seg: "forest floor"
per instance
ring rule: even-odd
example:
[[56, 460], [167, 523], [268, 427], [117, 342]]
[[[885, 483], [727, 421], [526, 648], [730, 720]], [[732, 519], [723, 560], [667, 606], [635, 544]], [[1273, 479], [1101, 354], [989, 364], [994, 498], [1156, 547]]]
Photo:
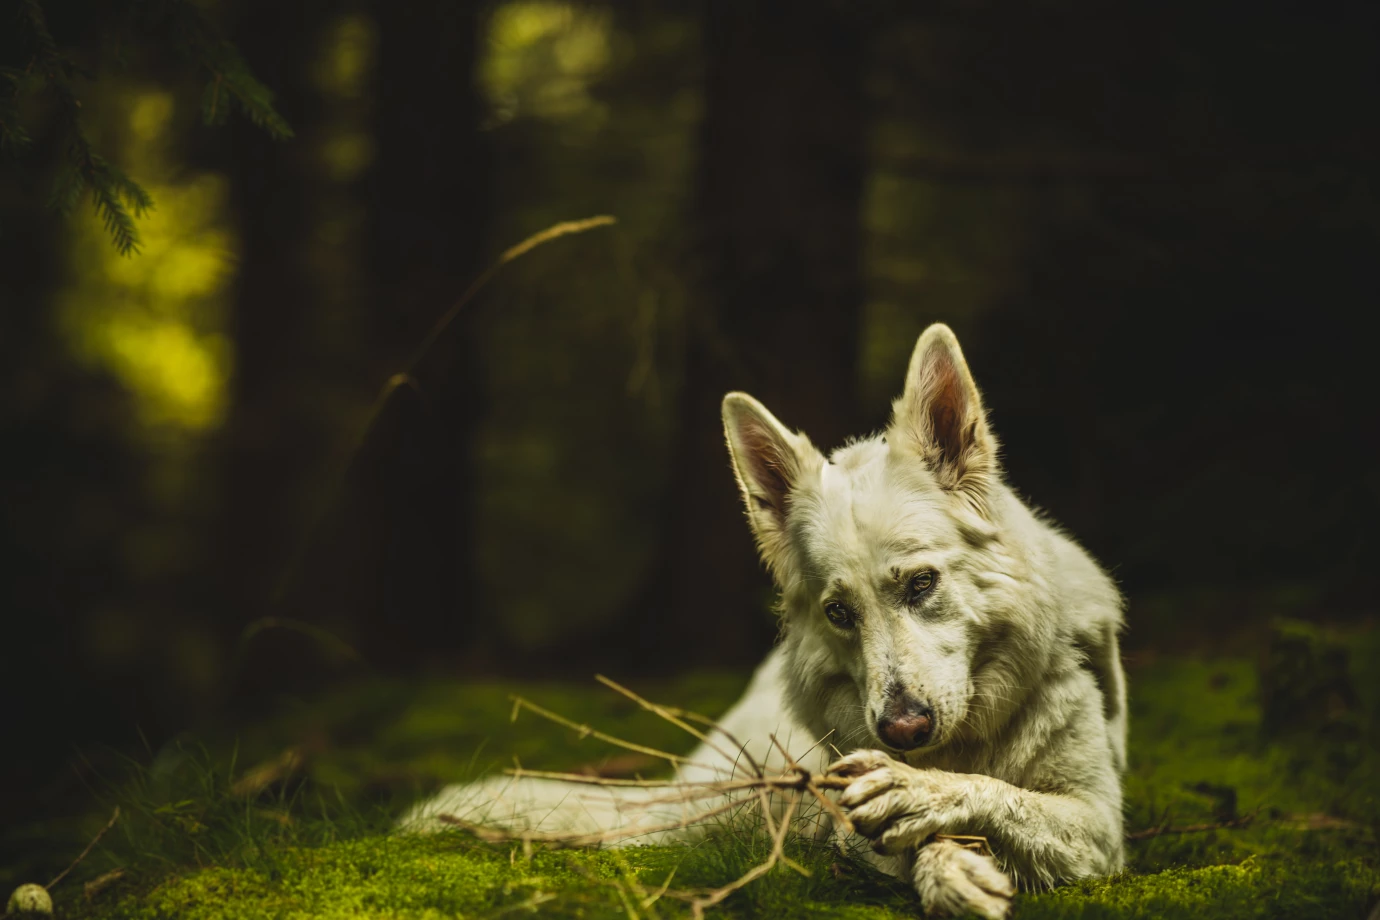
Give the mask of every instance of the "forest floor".
[[[296, 704], [240, 732], [237, 743], [179, 739], [94, 791], [101, 800], [84, 819], [7, 829], [5, 848], [28, 855], [0, 870], [5, 892], [24, 881], [43, 882], [75, 856], [120, 806], [119, 818], [85, 860], [51, 889], [59, 916], [76, 918], [325, 917], [673, 917], [689, 915], [685, 903], [655, 891], [720, 887], [763, 860], [771, 847], [763, 835], [728, 823], [697, 845], [591, 851], [486, 843], [461, 830], [423, 837], [392, 834], [391, 822], [407, 803], [444, 784], [520, 762], [531, 769], [655, 770], [600, 742], [528, 715], [510, 720], [514, 692], [576, 720], [664, 749], [687, 751], [694, 739], [599, 685], [466, 685], [459, 682], [374, 680]], [[1130, 767], [1126, 783], [1128, 832], [1170, 829], [1128, 843], [1128, 869], [1119, 876], [1016, 897], [1014, 917], [1363, 918], [1380, 897], [1380, 654], [1380, 632], [1337, 637], [1297, 624], [1282, 624], [1266, 642], [1227, 654], [1135, 654], [1128, 659], [1132, 711]], [[823, 844], [793, 838], [785, 849], [809, 876], [780, 864], [709, 911], [708, 917], [890, 918], [919, 916], [919, 903], [906, 887]], [[701, 674], [636, 689], [654, 700], [713, 715], [725, 709], [746, 682], [741, 675]], [[1218, 825], [1215, 829], [1173, 832], [1194, 825]]]

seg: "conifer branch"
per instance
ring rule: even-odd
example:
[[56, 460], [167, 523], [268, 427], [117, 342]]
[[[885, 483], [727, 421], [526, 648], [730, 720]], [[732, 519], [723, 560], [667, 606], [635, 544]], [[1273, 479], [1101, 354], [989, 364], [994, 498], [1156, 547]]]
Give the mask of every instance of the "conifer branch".
[[[138, 253], [141, 244], [136, 221], [154, 207], [147, 191], [93, 147], [81, 120], [83, 105], [73, 86], [73, 77], [96, 78], [82, 69], [53, 36], [41, 0], [18, 0], [14, 25], [22, 60], [0, 66], [0, 154], [14, 156], [29, 148], [33, 142], [21, 121], [20, 100], [22, 96], [44, 94], [51, 98], [64, 157], [50, 191], [49, 204], [61, 214], [70, 216], [86, 193], [117, 250], [123, 255]], [[138, 40], [149, 42], [166, 41], [208, 77], [202, 108], [202, 121], [209, 125], [224, 124], [232, 103], [254, 124], [276, 139], [290, 139], [294, 132], [273, 105], [273, 93], [255, 77], [236, 48], [196, 4], [187, 0], [128, 0], [117, 60], [123, 60], [123, 46]]]

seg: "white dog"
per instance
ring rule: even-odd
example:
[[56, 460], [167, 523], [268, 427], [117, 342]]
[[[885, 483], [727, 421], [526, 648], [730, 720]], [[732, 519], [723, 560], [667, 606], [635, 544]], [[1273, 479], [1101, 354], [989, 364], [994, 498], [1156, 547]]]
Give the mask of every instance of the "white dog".
[[[1003, 482], [981, 399], [955, 337], [945, 325], [933, 325], [920, 337], [888, 430], [823, 456], [804, 435], [789, 431], [754, 398], [733, 392], [722, 403], [727, 439], [752, 532], [781, 593], [781, 640], [758, 671], [746, 695], [720, 722], [728, 735], [779, 766], [771, 733], [796, 752], [824, 737], [845, 756], [827, 767], [819, 745], [806, 765], [852, 779], [837, 800], [890, 872], [910, 878], [929, 913], [1005, 916], [1016, 882], [1028, 888], [1117, 871], [1123, 864], [1121, 776], [1126, 752], [1125, 682], [1118, 647], [1122, 602], [1114, 583], [1078, 545], [1027, 507]], [[646, 793], [592, 794], [565, 782], [522, 778], [451, 787], [404, 818], [406, 826], [423, 827], [443, 812], [548, 830], [658, 827], [676, 808], [643, 804]], [[716, 736], [679, 773], [687, 782], [728, 775], [734, 768], [723, 755], [726, 736]], [[981, 855], [935, 834], [984, 835], [995, 857]], [[656, 832], [637, 842], [664, 842], [669, 834]]]

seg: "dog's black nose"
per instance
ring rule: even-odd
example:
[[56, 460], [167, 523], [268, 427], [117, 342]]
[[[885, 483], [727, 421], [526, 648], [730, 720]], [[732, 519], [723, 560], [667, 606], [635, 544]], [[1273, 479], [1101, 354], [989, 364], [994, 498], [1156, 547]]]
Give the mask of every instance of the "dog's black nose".
[[890, 747], [897, 750], [910, 750], [922, 746], [929, 740], [933, 727], [933, 712], [928, 706], [916, 705], [879, 720], [877, 728], [879, 737]]

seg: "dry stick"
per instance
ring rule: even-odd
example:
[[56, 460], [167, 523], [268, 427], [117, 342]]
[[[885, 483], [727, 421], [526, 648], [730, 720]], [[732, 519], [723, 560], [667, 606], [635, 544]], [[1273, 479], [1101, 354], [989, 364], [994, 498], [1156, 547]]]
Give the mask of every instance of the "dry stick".
[[663, 780], [638, 780], [604, 777], [549, 771], [530, 770], [519, 767], [505, 770], [505, 774], [515, 778], [528, 777], [569, 782], [585, 785], [625, 788], [666, 789], [682, 790], [681, 795], [639, 800], [639, 804], [651, 805], [688, 803], [715, 796], [762, 790], [807, 790], [818, 795], [817, 789], [843, 789], [852, 780], [822, 775], [783, 774], [730, 780], [703, 781]]
[[[522, 770], [520, 766], [509, 774], [564, 780], [597, 786], [677, 787], [692, 791], [677, 799], [653, 800], [649, 803], [687, 802], [710, 795], [726, 795], [735, 791], [753, 790], [773, 843], [769, 857], [728, 885], [705, 892], [671, 891], [669, 878], [650, 896], [646, 887], [638, 886], [644, 895], [644, 909], [665, 895], [689, 902], [694, 916], [702, 919], [704, 910], [717, 904], [783, 862], [808, 878], [809, 871], [784, 854], [784, 842], [805, 790], [814, 795], [843, 829], [852, 832], [852, 826], [837, 804], [823, 794], [822, 789], [845, 789], [852, 780], [828, 775], [813, 775], [800, 765], [773, 733], [768, 737], [785, 758], [791, 773], [768, 777], [740, 743], [739, 750], [753, 765], [756, 775], [750, 779], [709, 782], [648, 781]], [[591, 846], [623, 838], [683, 829], [744, 805], [742, 799], [732, 798], [720, 805], [670, 823], [649, 827], [631, 827], [586, 834], [525, 831], [519, 832], [473, 824], [452, 815], [437, 815], [439, 821], [467, 830], [480, 839], [490, 843], [521, 841], [526, 853], [535, 841], [561, 846]], [[675, 764], [689, 763], [688, 759], [620, 739], [514, 696], [513, 718], [524, 708], [586, 736], [593, 736], [626, 749], [655, 756]], [[738, 740], [705, 717], [652, 703], [601, 675], [600, 681], [662, 718], [709, 744], [708, 738], [683, 722], [692, 718], [724, 734], [735, 745]], [[778, 823], [772, 817], [767, 792], [770, 788], [795, 791]], [[620, 898], [630, 907], [620, 888]], [[808, 750], [823, 742], [823, 737]]]
[[748, 762], [754, 773], [761, 776], [763, 769], [748, 751], [746, 745], [738, 740], [734, 735], [716, 721], [694, 712], [673, 707], [662, 707], [666, 712], [687, 720], [696, 721], [723, 735], [741, 754]]
[[704, 909], [718, 904], [737, 891], [769, 872], [780, 860], [784, 859], [784, 840], [795, 810], [801, 800], [794, 796], [788, 804], [777, 832], [773, 839], [772, 849], [766, 861], [750, 869], [736, 880], [691, 902], [692, 915], [698, 920], [703, 917]]
[[558, 780], [591, 785], [649, 788], [677, 787], [684, 784], [675, 779], [647, 780], [598, 776], [585, 773], [570, 773], [555, 771], [532, 770], [519, 767], [504, 770], [507, 775], [518, 777], [527, 777]]
[[[759, 786], [757, 790], [760, 809], [769, 834], [775, 839], [777, 832], [772, 816], [769, 796], [765, 788]], [[811, 878], [811, 872], [796, 861], [786, 856], [782, 853], [779, 858], [789, 867], [804, 877]], [[790, 816], [794, 809], [794, 804], [790, 804], [787, 811], [782, 819], [783, 827], [782, 833], [784, 834], [790, 823]]]
[[71, 864], [44, 887], [49, 891], [71, 872], [76, 866], [80, 864], [102, 838], [115, 824], [120, 816], [120, 808], [116, 806], [109, 821], [95, 836]]
[[[652, 712], [676, 727], [680, 728], [711, 748], [731, 763], [734, 759], [714, 743], [709, 736], [690, 725], [665, 708], [649, 701], [622, 685], [603, 675], [596, 675], [596, 680], [638, 704], [645, 710]], [[761, 773], [759, 768], [756, 772]]]
[[835, 733], [836, 729], [831, 729], [826, 734], [816, 741], [800, 755], [795, 758], [797, 761], [802, 760], [822, 744], [826, 742], [829, 737]]
[[1248, 814], [1237, 818], [1222, 822], [1173, 827], [1162, 824], [1158, 826], [1127, 834], [1125, 840], [1130, 841], [1136, 841], [1166, 835], [1192, 833], [1221, 829], [1237, 829], [1245, 827], [1252, 823], [1261, 809], [1258, 808]]
[[662, 759], [676, 765], [693, 763], [687, 758], [621, 739], [598, 730], [589, 725], [576, 722], [542, 707], [520, 696], [511, 696], [514, 703], [513, 714], [514, 720], [523, 707], [540, 716], [577, 732], [582, 737], [594, 737], [611, 744], [633, 751]]
[[[696, 738], [710, 747], [730, 762], [735, 759], [713, 743], [709, 737], [680, 718], [681, 712], [652, 702], [604, 675], [595, 675], [598, 681]], [[812, 786], [810, 774], [801, 767], [773, 734], [770, 739], [782, 753], [796, 777], [781, 777], [793, 788], [806, 787], [822, 803], [839, 825], [851, 832], [853, 827], [837, 805]], [[770, 835], [775, 837], [776, 831], [768, 797], [766, 780], [762, 768], [748, 753], [745, 746], [739, 743], [713, 721], [698, 715], [698, 720], [723, 733], [740, 751], [749, 761], [759, 782], [736, 788], [755, 788], [763, 818]], [[653, 800], [645, 804], [673, 804], [731, 791], [722, 784], [706, 784], [706, 791], [698, 796], [685, 796], [677, 800]], [[811, 873], [795, 861], [782, 855], [782, 861], [807, 878]], [[827, 734], [805, 751], [806, 755], [826, 739]], [[684, 783], [689, 787], [698, 784]], [[686, 712], [687, 717], [695, 716]]]
[[812, 776], [793, 759], [774, 734], [770, 734], [770, 739], [786, 758], [789, 765], [803, 777], [807, 778], [806, 786], [835, 822], [837, 828], [847, 833], [852, 833], [855, 829], [851, 821], [836, 802], [824, 795], [821, 789], [825, 788], [844, 789], [852, 782], [842, 777], [835, 777], [827, 775], [819, 776]]
[[[827, 781], [835, 778], [826, 776], [812, 777], [806, 787], [819, 802], [835, 823], [836, 829], [844, 833], [853, 833], [855, 829], [850, 820], [836, 802], [824, 795], [819, 787]], [[803, 759], [818, 746], [826, 742], [835, 730], [831, 729], [802, 754], [799, 759]], [[836, 787], [830, 781], [827, 787], [832, 788], [845, 788], [849, 781], [844, 781], [844, 785]], [[797, 769], [804, 773], [804, 769], [796, 764]]]
[[[600, 215], [584, 219], [558, 223], [525, 239], [502, 253], [497, 260], [478, 277], [439, 319], [426, 336], [405, 369], [391, 376], [381, 389], [353, 446], [349, 451], [327, 494], [333, 497], [339, 492], [352, 465], [394, 391], [406, 385], [421, 393], [414, 374], [430, 349], [468, 304], [493, 278], [503, 267], [543, 244], [562, 237], [577, 234], [616, 223], [616, 218], [609, 215]], [[281, 603], [324, 519], [328, 505], [319, 511], [296, 550], [275, 587], [271, 600], [271, 607]]]

